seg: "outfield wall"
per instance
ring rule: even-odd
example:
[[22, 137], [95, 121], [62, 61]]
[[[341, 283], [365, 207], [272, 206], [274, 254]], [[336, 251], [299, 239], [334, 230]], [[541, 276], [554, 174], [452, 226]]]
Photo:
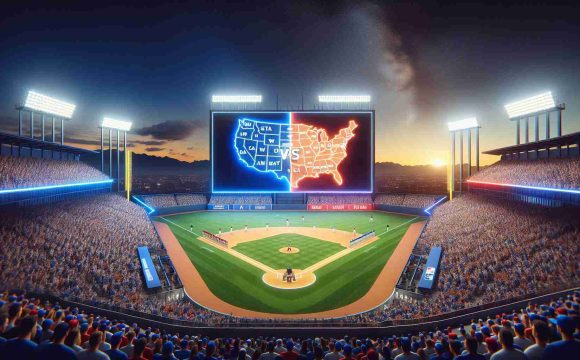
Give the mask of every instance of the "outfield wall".
[[155, 209], [154, 215], [159, 215], [160, 216], [173, 214], [180, 213], [184, 213], [189, 212], [206, 210], [207, 209], [206, 205], [202, 204], [203, 205], [189, 205], [169, 207], [163, 208], [159, 208]]

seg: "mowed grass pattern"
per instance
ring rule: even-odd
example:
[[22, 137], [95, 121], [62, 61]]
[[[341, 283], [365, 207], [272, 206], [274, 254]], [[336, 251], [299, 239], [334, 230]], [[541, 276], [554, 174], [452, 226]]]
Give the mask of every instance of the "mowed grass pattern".
[[[296, 314], [329, 310], [350, 304], [366, 294], [410, 225], [424, 219], [416, 217], [380, 212], [372, 212], [375, 220], [373, 224], [369, 222], [371, 212], [195, 212], [165, 217], [160, 217], [155, 220], [167, 223], [214, 295], [231, 304], [250, 310], [275, 313]], [[224, 232], [232, 226], [236, 229], [241, 229], [246, 225], [250, 227], [263, 227], [267, 222], [271, 226], [284, 226], [287, 217], [293, 226], [311, 226], [316, 224], [319, 228], [336, 226], [339, 230], [352, 231], [353, 225], [359, 233], [375, 229], [381, 240], [360, 248], [316, 271], [317, 281], [309, 287], [291, 290], [274, 289], [261, 281], [262, 271], [227, 253], [216, 249], [197, 239], [202, 230], [217, 232], [221, 227]], [[387, 223], [392, 231], [385, 232]], [[193, 234], [188, 230], [193, 225]], [[212, 304], [202, 304], [210, 308]], [[304, 224], [300, 218], [305, 217]]]
[[[344, 249], [340, 244], [296, 234], [283, 234], [236, 245], [233, 249], [258, 261], [274, 269], [285, 269], [288, 267], [295, 269], [304, 269]], [[278, 250], [290, 246], [298, 248], [300, 251], [294, 254], [282, 253]]]

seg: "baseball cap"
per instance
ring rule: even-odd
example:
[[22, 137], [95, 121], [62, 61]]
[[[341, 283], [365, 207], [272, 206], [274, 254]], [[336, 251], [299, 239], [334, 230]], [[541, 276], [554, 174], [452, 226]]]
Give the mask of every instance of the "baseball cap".
[[124, 333], [119, 331], [112, 335], [110, 341], [111, 346], [115, 346], [121, 341]]
[[347, 344], [346, 344], [343, 349], [343, 353], [346, 354], [350, 354], [352, 353], [352, 349], [351, 345]]
[[566, 315], [558, 315], [555, 319], [553, 318], [550, 319], [550, 322], [558, 326], [568, 333], [574, 332], [576, 326], [573, 318]]
[[67, 323], [63, 322], [61, 322], [55, 327], [54, 332], [53, 334], [55, 338], [59, 340], [63, 338], [66, 334], [69, 328], [69, 326]]

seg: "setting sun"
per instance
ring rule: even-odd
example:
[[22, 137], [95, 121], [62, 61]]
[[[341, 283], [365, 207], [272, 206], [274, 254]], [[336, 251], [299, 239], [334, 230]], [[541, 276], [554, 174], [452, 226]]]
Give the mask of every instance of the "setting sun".
[[442, 167], [444, 165], [444, 161], [440, 159], [435, 159], [432, 163], [433, 166], [436, 167]]

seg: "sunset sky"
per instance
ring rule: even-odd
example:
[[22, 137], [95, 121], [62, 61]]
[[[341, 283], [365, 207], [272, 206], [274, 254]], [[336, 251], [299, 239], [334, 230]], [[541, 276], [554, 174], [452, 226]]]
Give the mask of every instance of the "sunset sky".
[[[98, 126], [104, 115], [133, 121], [135, 130], [129, 136], [134, 151], [189, 161], [209, 158], [208, 126], [211, 94], [263, 94], [262, 109], [274, 109], [277, 96], [281, 108], [298, 107], [303, 95], [305, 108], [314, 107], [318, 94], [370, 94], [376, 113], [376, 160], [406, 164], [430, 164], [447, 157], [449, 144], [446, 122], [474, 116], [480, 120], [482, 151], [515, 143], [515, 124], [508, 121], [503, 104], [550, 90], [559, 102], [566, 102], [563, 133], [580, 131], [580, 15], [576, 7], [549, 1], [548, 5], [504, 5], [500, 2], [481, 2], [486, 5], [432, 2], [389, 4], [379, 1], [250, 1], [242, 3], [217, 1], [199, 2], [144, 1], [125, 6], [114, 2], [6, 1], [0, 5], [0, 131], [15, 131], [18, 123], [14, 105], [24, 100], [29, 89], [78, 104], [74, 117], [66, 126], [66, 144], [96, 149], [99, 138]], [[482, 156], [483, 165], [497, 160], [493, 156]]]

